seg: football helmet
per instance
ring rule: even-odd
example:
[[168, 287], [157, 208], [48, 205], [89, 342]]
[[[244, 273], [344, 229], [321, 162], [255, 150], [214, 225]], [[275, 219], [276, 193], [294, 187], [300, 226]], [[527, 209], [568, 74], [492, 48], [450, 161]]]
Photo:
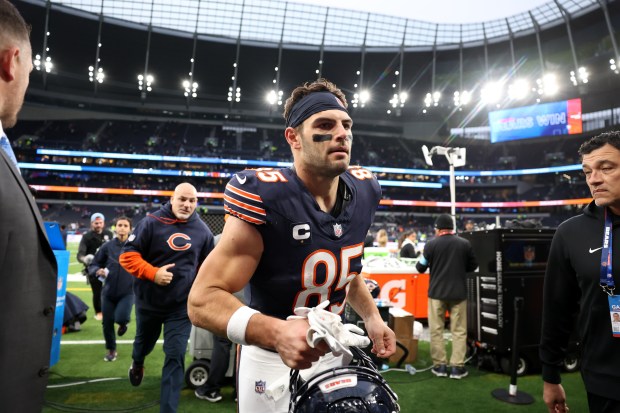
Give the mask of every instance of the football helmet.
[[289, 407], [289, 413], [400, 413], [400, 408], [397, 402], [398, 397], [376, 369], [371, 359], [357, 347], [349, 347], [354, 356], [351, 365], [324, 370], [305, 381], [299, 376], [299, 371], [291, 370], [290, 388], [291, 396]]
[[370, 293], [373, 298], [378, 298], [381, 290], [380, 286], [377, 281], [370, 279], [365, 278], [364, 281]]

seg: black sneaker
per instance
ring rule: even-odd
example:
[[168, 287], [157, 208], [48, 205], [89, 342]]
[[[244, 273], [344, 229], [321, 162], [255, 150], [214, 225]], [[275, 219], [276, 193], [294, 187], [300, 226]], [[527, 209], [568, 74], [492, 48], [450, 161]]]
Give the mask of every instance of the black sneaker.
[[140, 385], [144, 376], [144, 366], [139, 366], [134, 362], [133, 362], [128, 372], [129, 379], [131, 384], [136, 387]]
[[431, 370], [432, 373], [438, 377], [447, 377], [448, 375], [447, 366], [444, 364], [440, 364], [442, 365], [435, 365]]
[[195, 394], [197, 398], [201, 399], [206, 400], [213, 403], [218, 402], [222, 400], [222, 396], [220, 392], [218, 390], [214, 390], [207, 392], [202, 392], [200, 388], [199, 388], [195, 390]]
[[462, 366], [453, 366], [451, 369], [450, 374], [450, 378], [455, 379], [460, 379], [465, 377], [468, 375], [468, 371]]
[[122, 336], [126, 333], [128, 328], [126, 324], [120, 324], [117, 330], [117, 334], [118, 336]]

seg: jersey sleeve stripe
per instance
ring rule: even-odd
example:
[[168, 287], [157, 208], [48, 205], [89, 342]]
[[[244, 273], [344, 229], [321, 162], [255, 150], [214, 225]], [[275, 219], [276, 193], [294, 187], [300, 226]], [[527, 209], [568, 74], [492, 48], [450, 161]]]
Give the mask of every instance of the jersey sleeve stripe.
[[238, 207], [254, 213], [257, 214], [261, 215], [266, 216], [266, 212], [265, 209], [261, 208], [245, 203], [233, 198], [228, 195], [224, 195], [224, 201], [227, 203], [232, 204]]
[[[229, 182], [225, 188], [224, 197], [224, 206], [226, 212], [250, 223], [259, 225], [267, 223], [266, 222], [267, 211], [263, 208], [263, 203], [262, 199], [258, 194], [241, 189], [233, 185]], [[254, 187], [248, 187], [248, 189], [254, 190]]]
[[230, 208], [226, 205], [224, 207], [225, 211], [234, 216], [247, 222], [259, 225], [265, 224], [265, 221], [263, 220], [256, 219], [252, 217], [239, 212]]
[[260, 196], [240, 189], [228, 183], [225, 189], [228, 191], [232, 192], [242, 197], [250, 199], [254, 201], [261, 202], [262, 204], [262, 200]]

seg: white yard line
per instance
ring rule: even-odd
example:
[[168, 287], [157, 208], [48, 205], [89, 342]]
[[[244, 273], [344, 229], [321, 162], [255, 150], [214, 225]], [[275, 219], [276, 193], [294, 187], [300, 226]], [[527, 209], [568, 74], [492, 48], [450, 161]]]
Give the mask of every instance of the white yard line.
[[[61, 345], [84, 345], [101, 344], [105, 344], [105, 340], [79, 340], [81, 341], [75, 340], [61, 340]], [[133, 344], [133, 340], [117, 340], [116, 343], [119, 344]], [[163, 344], [163, 339], [159, 340], [157, 340], [156, 344]]]

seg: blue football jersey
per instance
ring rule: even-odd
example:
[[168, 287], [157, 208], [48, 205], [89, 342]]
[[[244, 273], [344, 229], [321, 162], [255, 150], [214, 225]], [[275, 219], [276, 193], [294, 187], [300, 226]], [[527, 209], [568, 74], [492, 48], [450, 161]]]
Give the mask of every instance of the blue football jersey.
[[245, 291], [246, 304], [266, 314], [284, 319], [293, 313], [294, 308], [302, 306], [313, 307], [325, 300], [331, 300], [331, 312], [340, 313], [344, 307], [347, 285], [361, 270], [363, 243], [381, 197], [380, 185], [370, 171], [359, 167], [351, 167], [339, 177], [347, 187], [347, 196], [338, 217], [322, 211], [314, 198], [292, 168], [245, 170], [236, 174], [230, 181], [225, 190], [224, 204], [226, 212], [256, 226], [263, 238], [264, 251], [258, 266]]

